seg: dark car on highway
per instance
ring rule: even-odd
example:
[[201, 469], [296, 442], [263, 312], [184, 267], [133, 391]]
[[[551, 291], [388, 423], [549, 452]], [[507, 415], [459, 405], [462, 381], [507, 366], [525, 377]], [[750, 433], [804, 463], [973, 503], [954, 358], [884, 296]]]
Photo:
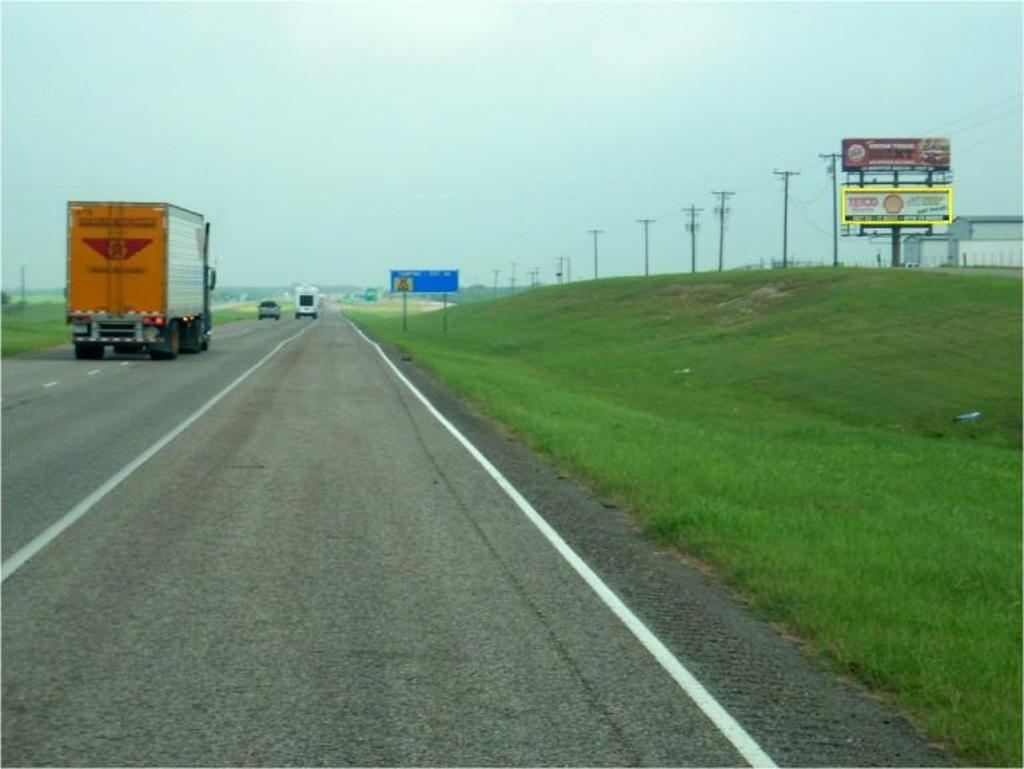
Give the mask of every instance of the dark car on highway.
[[265, 300], [260, 302], [258, 310], [258, 319], [262, 320], [264, 318], [272, 318], [279, 320], [281, 316], [281, 310], [280, 306], [276, 301], [270, 300]]

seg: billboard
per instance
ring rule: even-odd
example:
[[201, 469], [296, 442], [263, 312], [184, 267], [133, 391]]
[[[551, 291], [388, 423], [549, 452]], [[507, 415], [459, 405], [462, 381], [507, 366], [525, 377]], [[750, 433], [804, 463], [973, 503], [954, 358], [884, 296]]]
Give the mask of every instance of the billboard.
[[953, 212], [952, 187], [844, 187], [842, 191], [842, 224], [909, 225], [951, 224]]
[[391, 291], [395, 293], [450, 293], [459, 291], [459, 277], [458, 270], [391, 270]]
[[950, 142], [948, 138], [920, 138], [842, 139], [842, 171], [897, 170], [937, 171], [950, 169]]

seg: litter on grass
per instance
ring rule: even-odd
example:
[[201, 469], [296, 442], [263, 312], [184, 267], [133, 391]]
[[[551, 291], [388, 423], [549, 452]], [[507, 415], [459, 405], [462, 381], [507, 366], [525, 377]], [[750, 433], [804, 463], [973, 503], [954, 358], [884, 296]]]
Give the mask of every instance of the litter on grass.
[[966, 413], [954, 417], [953, 421], [957, 422], [962, 421], [972, 421], [980, 419], [982, 417], [982, 413], [977, 411]]

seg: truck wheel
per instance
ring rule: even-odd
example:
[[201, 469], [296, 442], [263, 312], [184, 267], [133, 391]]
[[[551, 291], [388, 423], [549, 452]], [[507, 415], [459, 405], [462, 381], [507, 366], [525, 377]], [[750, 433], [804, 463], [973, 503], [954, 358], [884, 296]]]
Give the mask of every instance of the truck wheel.
[[165, 343], [164, 349], [151, 349], [150, 354], [151, 360], [169, 360], [174, 359], [178, 356], [180, 349], [180, 332], [178, 323], [173, 320], [166, 332]]
[[192, 322], [185, 325], [184, 329], [181, 335], [182, 338], [180, 346], [181, 353], [196, 354], [202, 352], [202, 328], [201, 323], [196, 322]]
[[104, 354], [104, 345], [93, 343], [76, 343], [74, 346], [76, 359], [102, 359]]

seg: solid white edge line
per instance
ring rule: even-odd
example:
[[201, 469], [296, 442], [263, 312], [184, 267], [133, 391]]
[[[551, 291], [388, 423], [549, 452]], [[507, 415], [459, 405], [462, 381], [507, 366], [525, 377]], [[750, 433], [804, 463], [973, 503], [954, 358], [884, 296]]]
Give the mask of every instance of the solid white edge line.
[[548, 523], [488, 459], [453, 425], [430, 402], [404, 375], [386, 355], [379, 344], [370, 339], [351, 321], [346, 319], [359, 336], [374, 348], [395, 374], [438, 421], [473, 457], [507, 494], [557, 551], [672, 677], [698, 707], [752, 767], [776, 767], [775, 763], [758, 744], [638, 617], [618, 597]]
[[5, 581], [29, 560], [61, 534], [135, 471], [205, 414], [217, 403], [278, 352], [283, 346], [297, 338], [314, 326], [310, 325], [279, 343], [275, 348], [177, 426], [139, 455], [113, 476], [77, 504], [67, 513], [7, 559], [3, 561], [0, 582]]

